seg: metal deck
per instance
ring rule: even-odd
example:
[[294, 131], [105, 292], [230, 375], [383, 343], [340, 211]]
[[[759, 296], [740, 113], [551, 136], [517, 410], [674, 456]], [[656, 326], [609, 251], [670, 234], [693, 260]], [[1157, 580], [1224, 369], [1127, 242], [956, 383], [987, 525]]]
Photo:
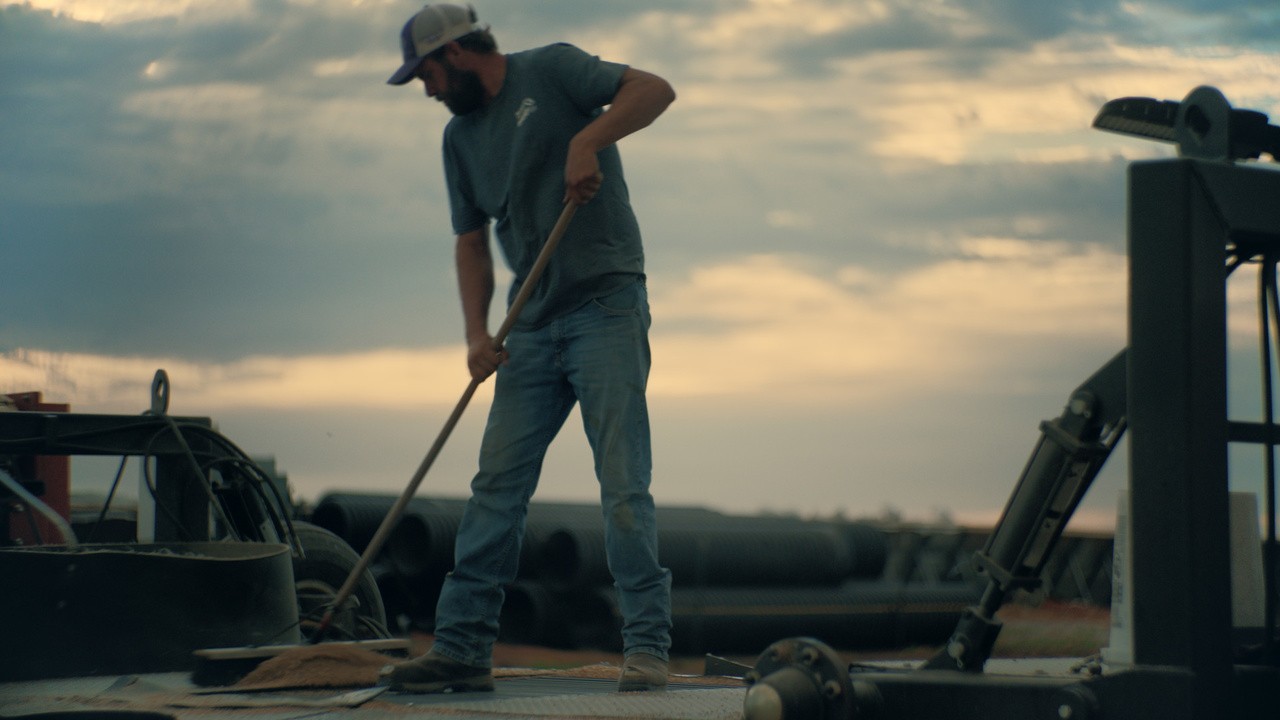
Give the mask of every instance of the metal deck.
[[351, 690], [285, 690], [245, 693], [200, 688], [192, 684], [186, 672], [0, 683], [0, 718], [161, 718], [214, 720], [250, 718], [257, 720], [292, 720], [298, 718], [338, 718], [352, 720], [392, 717], [421, 718], [461, 717], [507, 719], [519, 717], [590, 718], [624, 718], [664, 720], [735, 720], [741, 717], [746, 686], [729, 677], [720, 684], [681, 682], [677, 676], [666, 691], [642, 693], [617, 693], [615, 680], [545, 676], [496, 678], [494, 692], [427, 695], [391, 693], [382, 688]]
[[[556, 676], [496, 677], [494, 692], [427, 695], [392, 693], [382, 688], [335, 690], [244, 692], [203, 688], [192, 684], [188, 673], [162, 673], [0, 683], [0, 717], [8, 719], [52, 720], [126, 718], [130, 720], [297, 720], [304, 718], [340, 720], [371, 720], [375, 718], [491, 718], [495, 720], [522, 718], [664, 720], [741, 720], [746, 685], [734, 678], [673, 676], [666, 692], [618, 693], [613, 679]], [[992, 659], [986, 672], [1003, 677], [1078, 679], [1084, 667], [1079, 658]], [[917, 662], [883, 661], [861, 666], [882, 671], [878, 677], [910, 676]]]

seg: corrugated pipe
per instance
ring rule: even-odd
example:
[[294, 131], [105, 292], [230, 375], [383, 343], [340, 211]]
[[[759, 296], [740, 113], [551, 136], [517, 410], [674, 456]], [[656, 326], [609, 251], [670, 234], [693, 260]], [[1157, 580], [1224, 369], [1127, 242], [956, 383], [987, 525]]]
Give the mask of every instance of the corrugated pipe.
[[964, 608], [976, 601], [981, 591], [966, 583], [920, 586], [906, 584], [856, 581], [837, 587], [749, 588], [705, 588], [673, 590], [673, 649], [685, 653], [724, 652], [754, 652], [783, 637], [812, 636], [840, 649], [878, 649], [940, 644], [950, 636]]
[[388, 560], [400, 575], [411, 580], [421, 580], [434, 577], [442, 577], [452, 568], [456, 535], [462, 514], [451, 509], [420, 504], [406, 511], [389, 537], [384, 551]]
[[[334, 533], [342, 538], [358, 552], [362, 553], [399, 496], [380, 494], [348, 493], [327, 493], [317, 504], [311, 514], [310, 522]], [[465, 504], [464, 500], [440, 498], [413, 498], [406, 510], [448, 508], [460, 515]]]
[[[876, 577], [882, 570], [887, 552], [886, 536], [870, 527], [852, 530], [825, 524], [764, 523], [760, 526], [738, 521], [710, 522], [695, 526], [677, 521], [664, 523], [660, 517], [658, 535], [660, 563], [672, 571], [674, 586], [791, 585], [835, 585], [851, 577]], [[563, 527], [547, 535], [539, 561], [542, 579], [560, 588], [583, 587], [611, 583], [604, 547], [604, 533], [600, 527]]]
[[[938, 585], [920, 585], [854, 580], [838, 587], [753, 587], [672, 589], [672, 651], [683, 654], [756, 652], [783, 637], [812, 636], [842, 650], [870, 650], [941, 644], [949, 638], [964, 608], [977, 601], [982, 590], [962, 581]], [[596, 603], [596, 609], [589, 613], [578, 610], [561, 621], [575, 627], [580, 648], [616, 649], [621, 621], [613, 588], [594, 588], [572, 594], [581, 602]], [[559, 606], [569, 607], [562, 599]]]
[[[941, 644], [951, 635], [963, 609], [976, 601], [981, 590], [965, 583], [922, 586], [872, 582], [852, 582], [839, 587], [759, 588], [704, 588], [673, 590], [673, 651], [685, 654], [755, 652], [784, 636], [814, 636], [838, 648], [867, 650]], [[500, 639], [505, 642], [567, 648], [618, 649], [621, 621], [614, 589], [599, 587], [563, 593], [538, 583], [518, 583], [507, 588], [507, 598], [500, 623]]]
[[500, 641], [568, 649], [586, 648], [621, 651], [621, 622], [618, 615], [616, 593], [613, 588], [597, 587], [565, 592], [559, 592], [541, 583], [523, 582], [506, 587], [506, 599], [500, 619]]
[[698, 529], [677, 528], [659, 531], [659, 556], [662, 563], [672, 571], [673, 585], [682, 587], [709, 586], [836, 585], [848, 577], [852, 564], [851, 555], [842, 534], [830, 527], [761, 528], [712, 526]]

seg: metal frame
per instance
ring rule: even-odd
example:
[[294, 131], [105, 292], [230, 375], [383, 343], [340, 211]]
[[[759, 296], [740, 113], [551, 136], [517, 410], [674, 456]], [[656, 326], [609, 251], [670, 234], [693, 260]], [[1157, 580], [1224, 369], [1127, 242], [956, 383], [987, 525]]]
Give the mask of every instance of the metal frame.
[[1129, 254], [1130, 258], [1130, 344], [1129, 387], [1133, 658], [1136, 665], [1186, 668], [1194, 678], [1189, 697], [1193, 717], [1217, 717], [1231, 702], [1233, 669], [1229, 539], [1225, 253], [1234, 233], [1253, 230], [1280, 237], [1280, 212], [1267, 217], [1243, 210], [1275, 208], [1280, 192], [1280, 174], [1226, 163], [1184, 159], [1136, 164], [1130, 168]]
[[[169, 418], [153, 415], [118, 415], [20, 411], [0, 413], [0, 454], [48, 456], [75, 455], [100, 456], [153, 456], [155, 460], [155, 482], [158, 502], [173, 510], [177, 517], [172, 519], [165, 513], [156, 512], [155, 540], [160, 542], [177, 541], [201, 541], [209, 539], [210, 504], [202, 486], [208, 479], [196, 476], [186, 456], [186, 449], [178, 438], [173, 435]], [[213, 427], [210, 418], [183, 417], [171, 419], [180, 424]], [[193, 451], [199, 453], [211, 450], [209, 441], [194, 437], [186, 441]]]
[[[1005, 543], [988, 542], [991, 570], [1004, 570], [1011, 577], [993, 579], [982, 607], [969, 609], [947, 649], [917, 671], [888, 671], [859, 665], [848, 671], [850, 681], [782, 641], [770, 647], [748, 677], [747, 720], [790, 720], [807, 716], [794, 710], [820, 697], [824, 720], [872, 716], [889, 720], [902, 718], [1088, 720], [1089, 718], [1272, 719], [1280, 707], [1280, 663], [1268, 636], [1261, 658], [1238, 659], [1231, 604], [1228, 442], [1263, 443], [1271, 456], [1279, 438], [1268, 402], [1267, 422], [1230, 422], [1227, 412], [1227, 280], [1230, 268], [1262, 255], [1266, 273], [1280, 258], [1280, 171], [1207, 158], [1135, 163], [1129, 170], [1130, 346], [1098, 374], [1126, 391], [1101, 390], [1103, 405], [1119, 402], [1124, 407], [1092, 408], [1083, 401], [1094, 394], [1076, 392], [1065, 416], [1078, 404], [1087, 418], [1118, 414], [1130, 434], [1132, 666], [1093, 665], [1093, 674], [995, 675], [981, 672], [1000, 623], [994, 616], [1002, 593], [1029, 574], [1004, 557], [1034, 538], [1051, 544], [1064, 518], [1022, 516], [1029, 509], [1046, 511], [1064, 505], [1052, 494], [1018, 501], [1021, 482], [1009, 504], [1019, 509]], [[1031, 472], [1032, 493], [1059, 487], [1054, 472]], [[1052, 455], [1049, 470], [1092, 453]], [[781, 671], [767, 661], [770, 657], [787, 660]], [[1267, 619], [1267, 636], [1274, 631], [1274, 619]]]
[[1181, 159], [1135, 163], [1130, 169], [1128, 237], [1130, 265], [1129, 342], [1127, 366], [1131, 521], [1133, 666], [1083, 678], [1017, 678], [935, 671], [867, 678], [886, 717], [1007, 718], [1059, 717], [1271, 718], [1280, 706], [1280, 667], [1236, 665], [1233, 644], [1227, 442], [1275, 443], [1273, 426], [1229, 421], [1227, 411], [1226, 260], [1230, 252], [1247, 257], [1280, 244], [1280, 171], [1224, 161]]

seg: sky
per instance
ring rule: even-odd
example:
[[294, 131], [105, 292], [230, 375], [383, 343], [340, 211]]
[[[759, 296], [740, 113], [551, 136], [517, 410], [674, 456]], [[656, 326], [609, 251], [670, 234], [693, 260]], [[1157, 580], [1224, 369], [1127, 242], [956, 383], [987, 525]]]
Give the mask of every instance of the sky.
[[[479, 0], [473, 4], [507, 53], [560, 41], [667, 78], [679, 97], [654, 125], [618, 143], [646, 248], [654, 362], [649, 389], [655, 462], [653, 493], [659, 505], [700, 505], [735, 513], [883, 516], [989, 525], [999, 514], [1039, 435], [1039, 422], [1059, 415], [1070, 392], [1126, 343], [1125, 173], [1133, 161], [1175, 157], [1175, 147], [1090, 129], [1103, 102], [1127, 95], [1179, 100], [1200, 84], [1218, 87], [1235, 107], [1280, 113], [1280, 8], [1271, 0], [1062, 1], [970, 0]], [[468, 384], [439, 145], [448, 112], [414, 86], [384, 84], [399, 62], [397, 36], [419, 0], [34, 0], [0, 3], [0, 341], [0, 392], [38, 391], [80, 413], [138, 414], [149, 407], [152, 375], [163, 368], [171, 380], [170, 414], [211, 417], [224, 435], [254, 456], [272, 457], [304, 501], [337, 490], [400, 493]], [[421, 495], [464, 496], [472, 474], [492, 383], [484, 383], [422, 485]], [[579, 420], [573, 415], [548, 455], [537, 499], [588, 501], [598, 494]], [[1231, 284], [1232, 411], [1250, 412], [1254, 367], [1252, 279]], [[1109, 524], [1126, 467], [1123, 442], [1085, 500], [1078, 523]], [[72, 490], [106, 489], [115, 468], [77, 460]], [[1261, 481], [1233, 471], [1233, 488], [1256, 489]]]

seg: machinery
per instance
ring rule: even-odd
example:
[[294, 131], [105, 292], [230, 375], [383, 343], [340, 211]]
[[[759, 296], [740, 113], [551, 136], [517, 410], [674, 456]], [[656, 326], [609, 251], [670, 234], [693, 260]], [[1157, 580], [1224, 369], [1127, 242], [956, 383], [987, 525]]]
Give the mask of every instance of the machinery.
[[[1128, 242], [1130, 261], [1129, 345], [1071, 394], [1061, 417], [1047, 422], [996, 528], [973, 562], [989, 583], [979, 603], [965, 611], [947, 645], [918, 669], [906, 672], [843, 664], [835, 652], [815, 638], [790, 638], [770, 645], [748, 674], [745, 720], [868, 718], [999, 718], [1079, 720], [1090, 718], [1275, 718], [1280, 711], [1280, 645], [1276, 635], [1277, 593], [1275, 447], [1280, 436], [1273, 418], [1271, 334], [1280, 323], [1276, 265], [1280, 258], [1280, 171], [1248, 161], [1264, 154], [1280, 160], [1280, 131], [1260, 112], [1233, 109], [1217, 89], [1199, 86], [1180, 102], [1128, 97], [1105, 104], [1094, 122], [1096, 128], [1176, 143], [1180, 158], [1136, 163], [1130, 168]], [[1016, 590], [1033, 589], [1064, 528], [1105, 461], [1127, 430], [1130, 441], [1132, 664], [1118, 667], [1096, 664], [1088, 675], [994, 675], [983, 672], [1002, 626], [996, 613]], [[1228, 507], [1228, 443], [1261, 444], [1265, 460], [1264, 624], [1248, 642], [1239, 642], [1233, 622]], [[1258, 264], [1264, 421], [1231, 421], [1227, 412], [1226, 277], [1245, 264]]]
[[[23, 590], [0, 597], [0, 626], [10, 641], [0, 646], [0, 677], [29, 679], [84, 674], [184, 670], [192, 664], [191, 650], [212, 646], [295, 642], [318, 623], [360, 558], [343, 539], [328, 530], [296, 520], [283, 483], [214, 429], [210, 419], [168, 416], [169, 379], [161, 369], [152, 382], [150, 409], [139, 415], [80, 414], [20, 396], [17, 408], [0, 413], [0, 575], [23, 578]], [[96, 521], [82, 524], [82, 539], [64, 519], [66, 507], [37, 516], [32, 510], [45, 505], [38, 496], [67, 499], [66, 456], [121, 456], [121, 465]], [[333, 636], [343, 640], [389, 639], [383, 600], [372, 574], [366, 570], [336, 615]], [[154, 524], [139, 518], [136, 537], [131, 522], [127, 538], [116, 533], [103, 544], [102, 529], [128, 458], [141, 458], [145, 491], [154, 506]], [[33, 646], [45, 650], [30, 656]]]
[[[1272, 333], [1279, 334], [1280, 172], [1267, 164], [1243, 162], [1266, 155], [1280, 159], [1280, 132], [1262, 113], [1233, 109], [1220, 92], [1201, 86], [1180, 102], [1127, 98], [1106, 103], [1094, 126], [1177, 144], [1178, 159], [1134, 163], [1129, 172], [1129, 345], [1073, 391], [1060, 417], [1042, 424], [1040, 438], [990, 538], [972, 560], [988, 584], [979, 602], [965, 611], [945, 647], [915, 670], [848, 664], [818, 638], [781, 639], [767, 648], [747, 674], [744, 720], [969, 719], [1007, 718], [1052, 720], [1274, 718], [1280, 713], [1280, 638], [1276, 638], [1277, 572], [1275, 449], [1280, 436], [1274, 418]], [[167, 417], [168, 381], [161, 371], [152, 387], [152, 408], [141, 417], [85, 415], [59, 412], [0, 412], [0, 475], [22, 475], [26, 457], [81, 454], [140, 455], [154, 460], [155, 540], [192, 543], [219, 538], [290, 546], [301, 620], [324, 608], [359, 557], [327, 547], [289, 518], [285, 502], [262, 481], [262, 473], [203, 419]], [[1132, 662], [1088, 664], [1084, 673], [995, 674], [988, 666], [1001, 626], [997, 613], [1016, 591], [1034, 588], [1073, 513], [1123, 435], [1129, 437], [1129, 497], [1132, 628]], [[1233, 624], [1228, 477], [1228, 445], [1260, 445], [1264, 459], [1265, 566], [1263, 627], [1244, 639]], [[1227, 277], [1248, 264], [1259, 268], [1262, 422], [1232, 421], [1227, 412]], [[366, 619], [348, 627], [377, 627], [381, 601], [370, 577], [370, 594], [355, 593]], [[323, 571], [303, 563], [327, 556]], [[303, 581], [320, 596], [308, 603]]]

